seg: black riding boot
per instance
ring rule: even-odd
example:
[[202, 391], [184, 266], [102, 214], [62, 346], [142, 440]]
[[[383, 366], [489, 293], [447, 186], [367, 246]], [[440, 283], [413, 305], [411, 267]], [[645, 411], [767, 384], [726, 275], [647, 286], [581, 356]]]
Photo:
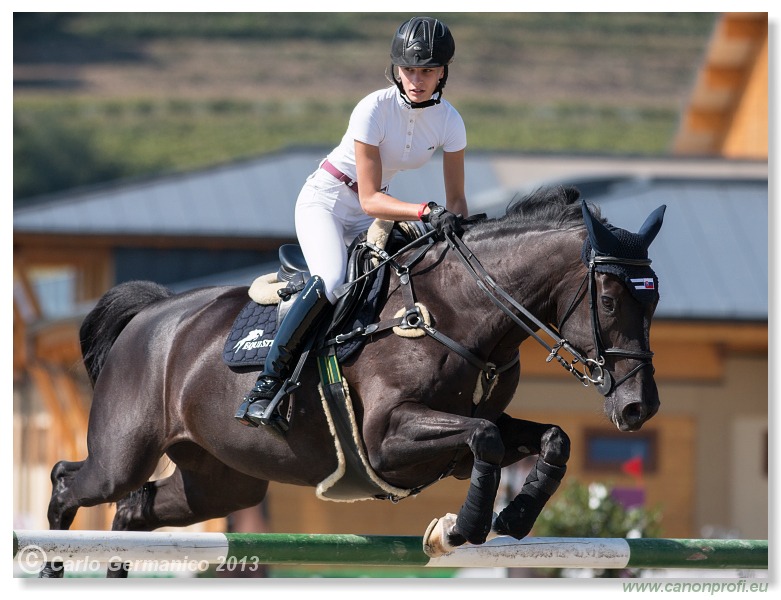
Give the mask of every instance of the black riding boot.
[[281, 323], [265, 361], [264, 369], [260, 374], [254, 387], [245, 397], [235, 416], [242, 424], [255, 427], [269, 424], [272, 420], [272, 414], [266, 414], [272, 401], [282, 389], [283, 384], [299, 357], [302, 346], [319, 322], [319, 318], [330, 304], [325, 292], [323, 281], [319, 276], [312, 276], [292, 305]]

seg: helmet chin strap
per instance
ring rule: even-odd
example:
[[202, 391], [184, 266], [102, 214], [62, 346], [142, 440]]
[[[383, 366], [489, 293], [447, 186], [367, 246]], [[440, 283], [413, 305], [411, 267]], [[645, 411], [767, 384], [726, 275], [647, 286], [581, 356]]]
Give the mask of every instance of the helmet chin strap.
[[402, 82], [396, 78], [393, 69], [395, 65], [391, 64], [390, 69], [390, 76], [388, 76], [388, 72], [386, 70], [386, 77], [396, 85], [400, 92], [401, 97], [404, 102], [413, 109], [417, 109], [424, 108], [440, 104], [448, 73], [448, 68], [446, 64], [444, 67], [444, 72], [443, 76], [440, 80], [439, 84], [433, 94], [439, 94], [424, 102], [412, 102], [405, 93]]
[[402, 84], [399, 82], [396, 83], [400, 91], [401, 97], [405, 103], [413, 109], [417, 109], [424, 108], [436, 105], [440, 103], [442, 94], [440, 91], [439, 94], [436, 98], [433, 97], [427, 101], [423, 102], [413, 102], [409, 99], [404, 91]]

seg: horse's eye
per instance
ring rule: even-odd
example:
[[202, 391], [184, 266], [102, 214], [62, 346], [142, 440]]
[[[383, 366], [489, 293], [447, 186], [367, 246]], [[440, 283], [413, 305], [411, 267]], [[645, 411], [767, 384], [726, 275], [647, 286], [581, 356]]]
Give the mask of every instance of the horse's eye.
[[601, 302], [603, 307], [605, 311], [609, 313], [615, 311], [615, 301], [612, 297], [606, 296], [601, 296]]

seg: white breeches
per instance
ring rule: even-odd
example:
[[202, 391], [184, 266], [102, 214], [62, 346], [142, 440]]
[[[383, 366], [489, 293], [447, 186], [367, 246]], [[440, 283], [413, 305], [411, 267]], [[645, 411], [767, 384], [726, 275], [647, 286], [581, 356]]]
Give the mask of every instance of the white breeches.
[[358, 235], [368, 229], [374, 219], [366, 214], [361, 208], [357, 194], [322, 169], [319, 169], [309, 176], [298, 197], [295, 210], [295, 223], [298, 240], [311, 275], [319, 275], [324, 282], [329, 300], [334, 304], [337, 299], [333, 292], [336, 287], [344, 283], [347, 265], [347, 248]]

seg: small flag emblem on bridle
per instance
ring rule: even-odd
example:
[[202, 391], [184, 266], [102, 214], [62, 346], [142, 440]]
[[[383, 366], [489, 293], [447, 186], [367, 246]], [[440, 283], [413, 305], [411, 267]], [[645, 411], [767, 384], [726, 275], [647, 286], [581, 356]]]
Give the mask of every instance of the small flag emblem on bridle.
[[651, 290], [655, 289], [654, 281], [653, 278], [636, 278], [630, 280], [635, 285], [635, 289], [642, 290]]

